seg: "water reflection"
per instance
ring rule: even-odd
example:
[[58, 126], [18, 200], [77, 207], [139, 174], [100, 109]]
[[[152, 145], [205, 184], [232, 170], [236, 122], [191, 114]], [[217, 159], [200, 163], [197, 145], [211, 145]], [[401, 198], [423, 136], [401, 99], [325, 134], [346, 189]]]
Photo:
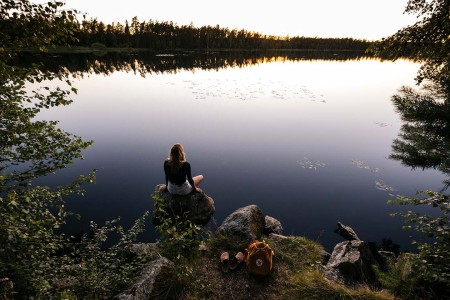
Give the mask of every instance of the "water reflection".
[[[45, 179], [52, 185], [57, 185], [71, 174], [82, 174], [91, 169], [97, 169], [97, 184], [87, 187], [86, 199], [68, 202], [69, 208], [83, 216], [81, 221], [94, 220], [100, 223], [121, 215], [124, 221], [133, 220], [151, 207], [149, 196], [155, 185], [163, 181], [161, 163], [167, 155], [167, 145], [179, 142], [186, 146], [190, 162], [206, 177], [204, 188], [216, 201], [216, 220], [220, 224], [227, 215], [237, 208], [250, 204], [257, 204], [268, 214], [277, 218], [282, 222], [287, 234], [301, 234], [321, 241], [328, 249], [340, 240], [332, 231], [338, 219], [358, 229], [366, 240], [380, 240], [388, 232], [395, 241], [403, 245], [409, 243], [398, 220], [387, 216], [393, 208], [385, 206], [388, 191], [378, 189], [375, 182], [381, 178], [400, 192], [412, 190], [411, 186], [431, 186], [436, 180], [432, 173], [424, 178], [423, 172], [413, 172], [386, 158], [399, 127], [398, 115], [393, 111], [390, 97], [401, 83], [411, 83], [418, 66], [404, 61], [394, 63], [367, 59], [359, 56], [327, 55], [300, 53], [289, 57], [287, 53], [260, 56], [248, 51], [236, 57], [228, 53], [193, 55], [157, 56], [153, 54], [126, 55], [110, 54], [100, 57], [89, 54], [67, 57], [68, 61], [58, 66], [57, 57], [47, 60], [42, 68], [77, 71], [76, 87], [80, 90], [70, 107], [39, 116], [45, 119], [59, 119], [62, 127], [95, 142], [85, 155], [86, 159], [56, 177]], [[78, 223], [68, 225], [71, 233], [81, 227]], [[149, 229], [148, 240], [155, 238], [153, 231]], [[209, 62], [220, 62], [219, 69]], [[369, 172], [378, 168], [381, 172]]]
[[104, 74], [109, 75], [116, 71], [133, 72], [140, 75], [164, 73], [177, 73], [178, 71], [199, 69], [206, 70], [218, 70], [230, 67], [235, 68], [240, 68], [263, 63], [294, 61], [311, 61], [316, 60], [339, 61], [361, 60], [370, 57], [360, 51], [347, 51], [343, 52], [323, 51], [300, 51], [294, 52], [278, 51], [265, 51], [225, 52], [207, 52], [203, 53], [189, 52], [180, 52], [161, 54], [156, 54], [152, 52], [121, 53], [117, 52], [101, 53], [58, 53], [44, 55], [40, 54], [22, 53], [17, 59], [16, 64], [20, 66], [28, 66], [33, 63], [41, 62], [41, 69], [56, 72], [71, 72], [74, 76], [79, 76], [85, 73]]
[[[436, 85], [430, 84], [421, 91], [417, 91], [408, 87], [402, 87], [399, 92], [393, 98], [393, 102], [403, 121], [404, 121], [398, 138], [393, 141], [392, 148], [391, 159], [401, 161], [401, 163], [414, 169], [419, 168], [424, 169], [436, 169], [450, 176], [450, 95]], [[450, 179], [446, 179], [441, 192], [447, 189], [450, 185]]]

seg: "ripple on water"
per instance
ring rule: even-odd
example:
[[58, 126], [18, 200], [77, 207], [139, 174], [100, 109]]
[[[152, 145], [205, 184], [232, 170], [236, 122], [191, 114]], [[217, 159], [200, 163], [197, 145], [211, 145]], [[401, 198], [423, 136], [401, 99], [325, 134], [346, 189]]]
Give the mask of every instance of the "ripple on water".
[[361, 169], [364, 169], [374, 173], [378, 173], [380, 170], [381, 169], [377, 167], [373, 168], [365, 164], [366, 163], [360, 160], [351, 160], [351, 163], [357, 167]]
[[[393, 187], [386, 184], [383, 180], [380, 179], [375, 181], [375, 185], [377, 189], [382, 191], [391, 192], [395, 191], [397, 190]], [[388, 194], [391, 195], [393, 194]]]
[[303, 168], [306, 169], [317, 170], [318, 168], [322, 168], [326, 166], [327, 165], [323, 162], [316, 160], [318, 161], [311, 161], [306, 157], [302, 160], [296, 162]]
[[[280, 81], [257, 80], [244, 86], [241, 82], [235, 79], [210, 79], [212, 78], [201, 81], [189, 80], [183, 80], [182, 82], [185, 87], [190, 90], [195, 99], [208, 99], [216, 97], [220, 97], [242, 101], [253, 100], [260, 98], [270, 98], [280, 100], [300, 100], [304, 99], [320, 103], [326, 103], [325, 96], [322, 94], [316, 93], [305, 86], [302, 86], [297, 84]], [[173, 82], [169, 82], [168, 84], [173, 84]]]

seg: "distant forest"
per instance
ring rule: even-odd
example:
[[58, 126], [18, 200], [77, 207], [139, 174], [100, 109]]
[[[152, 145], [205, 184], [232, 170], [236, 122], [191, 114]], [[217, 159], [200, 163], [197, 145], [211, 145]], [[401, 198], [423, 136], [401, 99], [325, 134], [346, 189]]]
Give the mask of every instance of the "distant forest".
[[109, 48], [142, 48], [158, 50], [187, 49], [224, 49], [249, 50], [253, 49], [264, 50], [279, 50], [283, 49], [296, 50], [350, 50], [363, 51], [367, 49], [371, 43], [369, 41], [350, 38], [288, 37], [282, 37], [262, 34], [245, 30], [223, 28], [218, 25], [197, 27], [192, 24], [188, 25], [178, 25], [172, 22], [146, 21], [140, 22], [135, 16], [131, 22], [125, 21], [125, 24], [117, 23], [106, 24], [96, 19], [85, 19], [81, 22], [80, 29], [76, 31], [77, 42], [75, 46], [91, 46], [96, 43]]

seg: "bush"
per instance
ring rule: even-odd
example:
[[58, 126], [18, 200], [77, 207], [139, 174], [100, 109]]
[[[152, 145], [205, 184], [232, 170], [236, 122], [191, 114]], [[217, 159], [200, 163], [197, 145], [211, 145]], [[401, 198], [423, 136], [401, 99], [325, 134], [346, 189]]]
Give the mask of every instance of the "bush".
[[[131, 284], [133, 280], [150, 260], [154, 259], [153, 253], [148, 254], [142, 253], [134, 253], [132, 246], [139, 234], [142, 233], [145, 227], [144, 222], [148, 215], [147, 211], [141, 218], [137, 219], [131, 229], [127, 231], [117, 224], [118, 220], [114, 220], [106, 223], [102, 228], [93, 222], [91, 222], [89, 233], [84, 235], [79, 242], [69, 248], [69, 254], [60, 257], [59, 260], [58, 279], [49, 295], [50, 296], [60, 292], [70, 293], [81, 299], [108, 299], [115, 295]], [[111, 246], [107, 247], [105, 245], [114, 234], [118, 235], [118, 241]]]
[[196, 225], [187, 218], [187, 211], [183, 216], [178, 216], [169, 210], [170, 208], [166, 205], [165, 201], [156, 194], [151, 194], [154, 201], [154, 208], [158, 213], [160, 225], [156, 225], [156, 230], [160, 233], [161, 237], [159, 244], [163, 256], [175, 262], [175, 267], [162, 275], [166, 279], [161, 281], [155, 289], [155, 294], [162, 298], [168, 298], [178, 299], [189, 290], [203, 290], [204, 286], [202, 281], [200, 272], [197, 267], [197, 261], [199, 257], [199, 247], [202, 235], [210, 236], [210, 232], [202, 230], [200, 226]]
[[200, 242], [201, 227], [195, 224], [187, 218], [187, 214], [186, 212], [181, 217], [167, 210], [171, 209], [165, 204], [164, 199], [160, 198], [156, 193], [151, 196], [154, 200], [154, 207], [155, 211], [158, 211], [160, 225], [156, 225], [156, 229], [160, 234], [162, 239], [161, 242], [162, 254], [170, 259], [191, 258], [197, 253]]
[[425, 197], [417, 198], [400, 196], [397, 200], [391, 200], [387, 203], [402, 205], [415, 205], [413, 206], [426, 205], [435, 208], [440, 211], [432, 215], [421, 214], [417, 212], [409, 211], [402, 213], [396, 213], [392, 215], [400, 215], [405, 218], [404, 229], [413, 229], [421, 234], [421, 240], [412, 242], [417, 245], [419, 252], [418, 257], [413, 263], [413, 271], [417, 273], [418, 280], [428, 287], [432, 288], [434, 293], [444, 295], [450, 293], [450, 201], [448, 196], [432, 191], [423, 191]]

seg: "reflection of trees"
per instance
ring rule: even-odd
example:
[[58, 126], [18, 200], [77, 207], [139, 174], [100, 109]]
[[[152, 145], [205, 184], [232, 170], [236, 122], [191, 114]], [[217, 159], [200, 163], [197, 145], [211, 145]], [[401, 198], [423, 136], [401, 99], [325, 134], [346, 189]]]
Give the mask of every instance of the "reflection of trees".
[[[400, 161], [405, 165], [414, 168], [420, 168], [424, 169], [433, 168], [450, 175], [450, 103], [449, 95], [445, 93], [445, 89], [437, 87], [436, 85], [429, 85], [420, 92], [408, 87], [403, 87], [398, 94], [393, 96], [393, 102], [404, 123], [398, 138], [393, 141], [391, 158]], [[450, 181], [446, 179], [444, 189], [448, 188]]]
[[106, 53], [101, 56], [91, 53], [63, 53], [43, 55], [35, 55], [28, 53], [22, 53], [15, 63], [19, 66], [28, 66], [40, 61], [42, 70], [55, 72], [68, 71], [74, 74], [81, 75], [85, 73], [106, 74], [110, 74], [116, 71], [136, 72], [142, 75], [156, 73], [161, 73], [165, 72], [174, 73], [181, 70], [191, 70], [195, 69], [212, 70], [217, 70], [230, 67], [244, 67], [257, 64], [282, 61], [319, 60], [342, 61], [366, 59], [367, 57], [360, 52], [298, 51], [300, 52], [268, 51], [258, 52], [260, 51], [232, 52], [225, 51], [221, 52], [194, 53], [192, 52], [177, 52], [169, 54], [156, 54], [152, 52], [123, 53], [115, 52]]

